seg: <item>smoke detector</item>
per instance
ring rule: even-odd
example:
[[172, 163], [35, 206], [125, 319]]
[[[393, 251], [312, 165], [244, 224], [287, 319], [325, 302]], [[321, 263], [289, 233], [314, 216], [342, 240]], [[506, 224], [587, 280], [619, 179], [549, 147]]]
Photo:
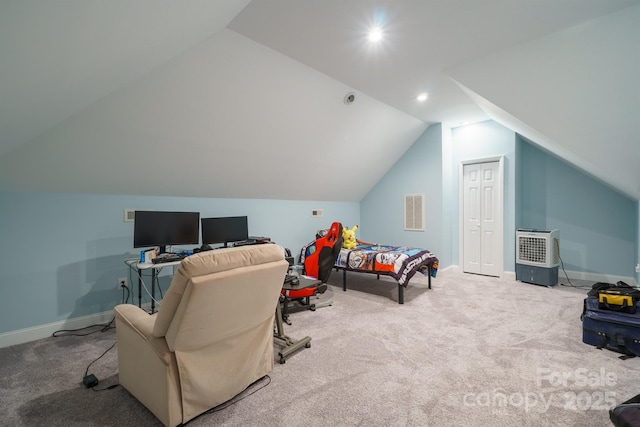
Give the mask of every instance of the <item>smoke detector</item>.
[[346, 94], [344, 98], [344, 103], [347, 105], [352, 104], [355, 100], [355, 94], [352, 92], [350, 92]]

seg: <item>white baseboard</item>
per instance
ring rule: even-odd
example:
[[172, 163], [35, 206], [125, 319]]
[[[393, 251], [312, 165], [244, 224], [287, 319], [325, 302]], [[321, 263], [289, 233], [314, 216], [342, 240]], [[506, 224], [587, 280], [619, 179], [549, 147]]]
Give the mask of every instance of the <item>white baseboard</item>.
[[512, 280], [515, 281], [516, 279], [516, 275], [514, 271], [504, 271], [502, 276], [501, 277], [508, 280]]
[[602, 274], [596, 273], [576, 271], [572, 271], [570, 270], [566, 271], [566, 276], [565, 275], [565, 271], [559, 268], [559, 281], [568, 276], [570, 280], [571, 279], [593, 281], [593, 282], [616, 283], [619, 281], [622, 281], [632, 286], [637, 286], [638, 284], [635, 278], [622, 276]]
[[[602, 274], [578, 271], [566, 271], [566, 276], [563, 270], [559, 268], [559, 281], [563, 280], [567, 276], [571, 279], [591, 281], [595, 282], [616, 283], [622, 281], [632, 286], [638, 286], [638, 283], [635, 278], [622, 276]], [[462, 269], [457, 265], [451, 265], [439, 270], [439, 272], [450, 271], [457, 273], [463, 273]], [[516, 275], [514, 271], [504, 271], [501, 277], [508, 280], [516, 280]]]
[[97, 324], [106, 324], [112, 320], [113, 316], [113, 310], [104, 312], [46, 324], [8, 332], [0, 334], [0, 348], [11, 346], [49, 337], [56, 331], [77, 329], [86, 327]]
[[442, 268], [438, 267], [438, 272], [443, 272], [450, 271], [454, 273], [461, 273], [462, 271], [458, 265], [449, 265], [449, 266]]
[[[459, 265], [451, 265], [437, 271], [451, 271], [455, 273], [463, 273], [463, 272]], [[515, 280], [515, 272], [512, 272], [506, 271], [499, 277], [509, 280]]]
[[[438, 268], [438, 273], [443, 272], [449, 271], [450, 270], [453, 272], [458, 272], [458, 266], [456, 265], [452, 265], [442, 268]], [[437, 275], [436, 276], [437, 278]]]
[[[11, 346], [49, 337], [56, 331], [63, 330], [78, 329], [97, 324], [105, 324], [111, 321], [113, 317], [112, 310], [65, 320], [4, 333], [0, 333], [0, 348]], [[576, 271], [566, 271], [566, 275], [571, 279], [610, 283], [614, 283], [621, 281], [633, 286], [638, 286], [637, 281], [632, 277], [618, 276]], [[450, 271], [455, 272], [463, 272], [458, 265], [451, 265], [437, 271], [442, 272]], [[516, 280], [515, 272], [505, 271], [501, 277], [508, 280]], [[564, 270], [559, 269], [559, 280], [565, 278]], [[151, 304], [145, 304], [148, 306], [143, 309], [149, 310]]]
[[[51, 337], [54, 332], [64, 330], [71, 330], [83, 328], [98, 324], [108, 324], [113, 318], [113, 310], [103, 312], [74, 318], [17, 330], [3, 333], [0, 333], [0, 348], [11, 346], [45, 338]], [[150, 311], [150, 303], [143, 305], [143, 309]]]

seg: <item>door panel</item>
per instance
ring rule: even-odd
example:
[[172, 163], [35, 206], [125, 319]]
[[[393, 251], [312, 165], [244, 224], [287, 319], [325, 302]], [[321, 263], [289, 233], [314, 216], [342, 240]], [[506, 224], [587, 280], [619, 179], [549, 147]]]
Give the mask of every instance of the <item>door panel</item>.
[[502, 216], [500, 210], [500, 201], [499, 162], [494, 162], [464, 165], [463, 170], [463, 267], [464, 272], [498, 276], [502, 273], [499, 271], [503, 254], [498, 253], [500, 233], [497, 233], [502, 226]]
[[481, 208], [480, 185], [479, 174], [480, 170], [479, 165], [469, 165], [464, 167], [464, 205], [463, 210], [464, 219], [463, 223], [464, 231], [464, 255], [463, 270], [467, 272], [477, 273], [481, 273], [481, 243], [480, 226]]

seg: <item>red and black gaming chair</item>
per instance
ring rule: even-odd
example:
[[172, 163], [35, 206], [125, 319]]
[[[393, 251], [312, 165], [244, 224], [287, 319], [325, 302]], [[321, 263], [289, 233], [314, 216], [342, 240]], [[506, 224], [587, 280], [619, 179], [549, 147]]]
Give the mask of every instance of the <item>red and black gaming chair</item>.
[[342, 247], [343, 240], [342, 235], [342, 225], [338, 222], [333, 222], [327, 233], [323, 236], [317, 237], [314, 245], [310, 245], [308, 249], [309, 253], [304, 257], [304, 274], [309, 277], [317, 278], [321, 283], [316, 286], [307, 288], [291, 290], [282, 290], [281, 294], [283, 298], [283, 308], [282, 310], [283, 318], [288, 324], [289, 303], [296, 301], [305, 308], [313, 311], [317, 308], [332, 305], [332, 300], [311, 304], [310, 298], [323, 293], [327, 290], [327, 282]]

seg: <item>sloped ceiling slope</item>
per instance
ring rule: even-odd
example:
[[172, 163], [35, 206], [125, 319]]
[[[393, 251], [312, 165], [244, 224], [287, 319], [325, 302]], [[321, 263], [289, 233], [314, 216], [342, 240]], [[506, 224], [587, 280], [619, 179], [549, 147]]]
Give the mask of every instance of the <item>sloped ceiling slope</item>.
[[[637, 146], [638, 59], [637, 6], [640, 0], [423, 0], [419, 1], [319, 0], [215, 0], [110, 0], [24, 1], [0, 0], [0, 191], [52, 191], [120, 194], [359, 201], [431, 123], [457, 124], [493, 118], [631, 196], [638, 198]], [[366, 30], [373, 23], [382, 25], [387, 34], [381, 45], [367, 45]], [[431, 94], [427, 103], [418, 104], [414, 96], [423, 90]], [[348, 106], [342, 101], [348, 92], [356, 93], [356, 101]]]
[[446, 71], [491, 117], [620, 191], [636, 200], [640, 199], [640, 27], [640, 6], [635, 6], [532, 41], [507, 50]]
[[43, 0], [28, 1], [14, 0], [0, 0], [0, 143], [0, 155], [32, 139], [92, 104], [102, 97], [144, 75], [189, 48], [223, 29], [235, 15], [248, 4], [250, 0], [191, 0], [178, 2], [171, 0]]
[[[479, 59], [638, 3], [638, 0], [408, 0], [310, 0], [254, 0], [229, 24], [229, 28], [351, 86], [379, 100], [426, 122], [455, 124], [487, 120], [487, 115], [444, 74], [444, 70]], [[369, 43], [367, 39], [370, 30], [376, 26], [385, 34], [379, 43]], [[415, 98], [419, 92], [429, 92], [429, 102], [419, 103]]]
[[[0, 162], [0, 185], [24, 190], [216, 197], [329, 200], [359, 200], [427, 127], [425, 123], [364, 95], [349, 106], [342, 101], [351, 88], [229, 30], [224, 30], [144, 77], [118, 90], [39, 137], [6, 155]], [[10, 179], [20, 182], [7, 186]]]

